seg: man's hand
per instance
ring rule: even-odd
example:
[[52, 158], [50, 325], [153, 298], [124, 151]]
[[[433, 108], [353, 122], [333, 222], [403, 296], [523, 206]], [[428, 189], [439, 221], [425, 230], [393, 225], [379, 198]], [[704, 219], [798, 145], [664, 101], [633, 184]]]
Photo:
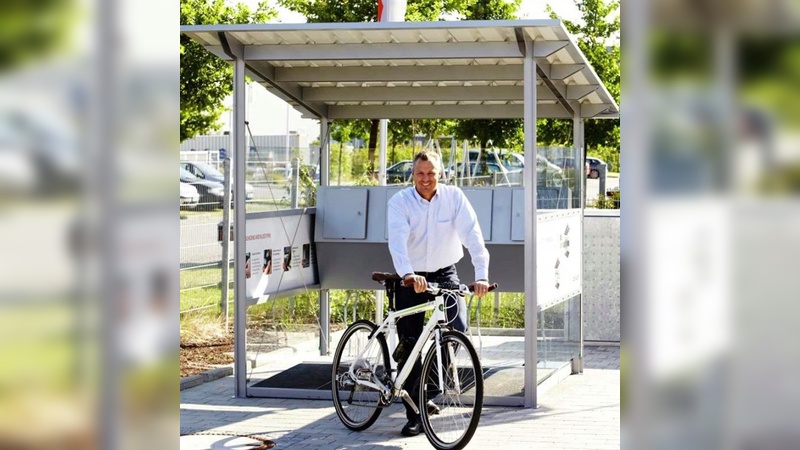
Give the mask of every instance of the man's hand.
[[413, 280], [413, 286], [416, 293], [421, 293], [425, 291], [428, 287], [426, 278], [422, 276], [413, 274], [408, 274], [404, 279], [403, 285], [410, 286]]
[[481, 297], [487, 293], [489, 289], [489, 283], [484, 280], [478, 280], [473, 283], [473, 292], [476, 296]]

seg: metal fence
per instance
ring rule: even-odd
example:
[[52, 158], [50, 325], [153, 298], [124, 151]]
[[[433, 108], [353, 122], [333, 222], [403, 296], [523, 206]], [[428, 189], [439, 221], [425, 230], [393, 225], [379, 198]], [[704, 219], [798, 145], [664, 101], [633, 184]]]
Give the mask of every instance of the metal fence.
[[222, 250], [218, 238], [218, 225], [222, 220], [222, 210], [201, 212], [189, 211], [182, 211], [180, 222], [180, 287], [182, 300], [184, 292], [195, 291], [207, 291], [208, 295], [200, 296], [205, 297], [213, 296], [216, 292], [216, 301], [212, 301], [213, 297], [207, 298], [186, 304], [182, 304], [181, 313], [217, 307], [220, 303], [220, 293], [222, 278]]

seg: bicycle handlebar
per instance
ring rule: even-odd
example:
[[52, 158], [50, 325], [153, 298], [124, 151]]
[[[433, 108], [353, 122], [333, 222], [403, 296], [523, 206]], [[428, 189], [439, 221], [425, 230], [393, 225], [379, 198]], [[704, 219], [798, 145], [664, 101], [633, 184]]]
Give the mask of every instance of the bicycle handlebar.
[[[372, 272], [372, 279], [383, 284], [388, 281], [402, 281], [404, 286], [409, 286], [414, 283], [406, 283], [406, 281], [396, 273], [378, 272]], [[490, 292], [498, 288], [498, 283], [491, 283], [487, 292]], [[465, 285], [471, 293], [474, 289], [474, 282], [469, 285]], [[434, 291], [429, 293], [436, 294], [439, 292]], [[440, 290], [446, 288], [436, 288]]]

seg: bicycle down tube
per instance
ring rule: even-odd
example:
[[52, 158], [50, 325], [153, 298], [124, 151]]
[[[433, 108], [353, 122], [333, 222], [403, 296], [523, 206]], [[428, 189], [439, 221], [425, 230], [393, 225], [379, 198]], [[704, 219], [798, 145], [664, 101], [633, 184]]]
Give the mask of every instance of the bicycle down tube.
[[[434, 300], [420, 305], [413, 306], [399, 311], [390, 311], [387, 317], [380, 325], [362, 352], [356, 358], [362, 358], [370, 349], [379, 334], [387, 334], [391, 323], [395, 323], [399, 319], [411, 315], [431, 310], [435, 311], [438, 303], [444, 306], [443, 300], [438, 297]], [[438, 313], [434, 312], [424, 327], [420, 337], [409, 354], [408, 360], [411, 361], [422, 353], [423, 348], [432, 334], [434, 335], [439, 322], [442, 318], [443, 313]], [[400, 387], [403, 392], [403, 387], [413, 367], [413, 364], [405, 364], [403, 368], [394, 379], [394, 384], [395, 388]], [[365, 385], [384, 392], [391, 390], [387, 386], [375, 384], [370, 381], [359, 379], [354, 372], [355, 368], [352, 365], [349, 370], [350, 374], [357, 383]], [[391, 370], [395, 370], [396, 361], [392, 360], [392, 365]], [[418, 414], [419, 412], [415, 404], [411, 402], [412, 406]], [[441, 355], [438, 355], [438, 361], [441, 363]], [[439, 354], [438, 345], [434, 347]], [[441, 341], [437, 335], [436, 342]], [[439, 370], [441, 373], [441, 364]]]

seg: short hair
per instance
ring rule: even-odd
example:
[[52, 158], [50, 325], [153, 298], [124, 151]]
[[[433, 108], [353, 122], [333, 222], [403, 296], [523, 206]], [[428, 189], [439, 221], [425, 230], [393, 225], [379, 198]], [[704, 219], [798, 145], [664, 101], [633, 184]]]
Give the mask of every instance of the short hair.
[[440, 175], [443, 171], [441, 156], [435, 152], [431, 152], [424, 150], [419, 152], [414, 156], [413, 161], [413, 169], [415, 169], [417, 161], [429, 161], [433, 164]]

